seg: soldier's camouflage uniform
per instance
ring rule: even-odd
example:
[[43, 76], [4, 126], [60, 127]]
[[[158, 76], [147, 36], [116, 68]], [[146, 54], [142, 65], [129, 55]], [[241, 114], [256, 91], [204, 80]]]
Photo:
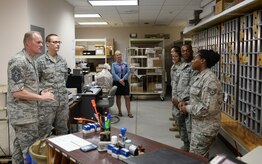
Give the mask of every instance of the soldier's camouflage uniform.
[[11, 93], [24, 90], [35, 93], [39, 94], [39, 84], [37, 68], [36, 64], [33, 58], [32, 58], [26, 53], [24, 49], [18, 53], [9, 61], [8, 66], [7, 75], [8, 73], [8, 83], [7, 104], [7, 108], [9, 120], [15, 131], [14, 147], [14, 151], [12, 155], [12, 162], [16, 164], [26, 163], [25, 158], [28, 151], [29, 146], [35, 142], [39, 138], [38, 129], [38, 114], [37, 101], [33, 101], [18, 99], [14, 97]]
[[[191, 67], [191, 62], [188, 63], [184, 62], [179, 66], [179, 67], [176, 74], [175, 80], [173, 84], [172, 91], [172, 99], [176, 96], [179, 102], [186, 100], [188, 104], [189, 97], [189, 93], [190, 87], [193, 81], [194, 81], [194, 77], [196, 76], [197, 72], [192, 70]], [[174, 109], [180, 112], [177, 114], [176, 115], [176, 119], [178, 123], [178, 127], [180, 130], [181, 139], [184, 143], [184, 145], [189, 147], [190, 142], [191, 122], [190, 115], [182, 113], [175, 106]]]
[[[176, 78], [176, 74], [181, 64], [181, 62], [180, 62], [176, 64], [173, 64], [170, 70], [171, 84], [172, 89], [173, 90], [173, 87], [177, 87], [173, 85], [177, 83], [175, 83]], [[179, 111], [175, 109], [175, 107], [173, 104], [172, 109], [172, 115], [173, 117], [177, 117], [178, 114], [179, 116]], [[172, 90], [172, 96], [172, 98], [175, 96], [177, 95], [173, 95], [174, 94]]]
[[48, 51], [47, 53], [41, 56], [37, 59], [39, 76], [40, 82], [40, 90], [44, 89], [51, 88], [55, 98], [55, 100], [51, 101], [45, 101], [39, 102], [39, 130], [40, 128], [39, 134], [41, 138], [50, 135], [54, 126], [56, 135], [62, 135], [68, 133], [68, 127], [67, 127], [69, 107], [68, 106], [68, 93], [66, 88], [67, 70], [67, 64], [65, 60], [59, 55], [56, 56], [56, 60], [47, 55]]
[[192, 120], [192, 128], [190, 148], [190, 152], [203, 156], [208, 157], [208, 152], [210, 147], [215, 140], [220, 128], [220, 116], [221, 106], [223, 99], [223, 94], [220, 82], [215, 75], [210, 69], [206, 69], [196, 76], [195, 81], [192, 86], [190, 90], [190, 105], [187, 105], [186, 108], [187, 112], [191, 114]]

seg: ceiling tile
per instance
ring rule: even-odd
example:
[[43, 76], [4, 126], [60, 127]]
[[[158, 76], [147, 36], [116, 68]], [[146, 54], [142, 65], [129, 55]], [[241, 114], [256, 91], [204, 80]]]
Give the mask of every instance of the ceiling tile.
[[148, 5], [161, 5], [166, 1], [164, 0], [139, 0], [139, 6]]
[[166, 0], [165, 3], [165, 5], [186, 5], [192, 0]]
[[[94, 7], [89, 4], [86, 0], [65, 0], [69, 3], [75, 7], [74, 12], [80, 14], [95, 14], [95, 13], [99, 14], [103, 18], [96, 18], [88, 19], [88, 21], [101, 21], [103, 20], [107, 22], [112, 26], [134, 26], [135, 22], [138, 25], [144, 25], [145, 21], [150, 24], [145, 26], [159, 25], [176, 26], [179, 24], [185, 24], [189, 19], [193, 17], [193, 11], [199, 9], [201, 0], [139, 0], [139, 6], [98, 6]], [[74, 19], [78, 21], [81, 19]]]
[[66, 0], [66, 1], [74, 6], [92, 6], [86, 1], [88, 0]]
[[119, 11], [123, 11], [132, 10], [139, 10], [139, 6], [132, 6], [126, 7], [128, 6], [124, 6], [120, 7], [118, 6], [115, 8]]
[[200, 5], [198, 8], [196, 5], [189, 5], [187, 6], [183, 9], [188, 10], [200, 10], [201, 9]]
[[141, 6], [139, 7], [140, 11], [148, 10], [152, 11], [153, 10], [161, 10], [162, 6], [158, 5], [149, 5], [145, 6]]
[[166, 12], [173, 11], [180, 11], [181, 10], [186, 6], [182, 5], [165, 5], [162, 7], [162, 11], [168, 11]]
[[134, 19], [138, 19], [139, 15], [138, 17], [138, 14], [120, 14], [120, 17], [123, 19], [128, 19], [133, 18]]
[[200, 7], [201, 1], [203, 0], [191, 0], [189, 4], [190, 5], [195, 5], [196, 7]]

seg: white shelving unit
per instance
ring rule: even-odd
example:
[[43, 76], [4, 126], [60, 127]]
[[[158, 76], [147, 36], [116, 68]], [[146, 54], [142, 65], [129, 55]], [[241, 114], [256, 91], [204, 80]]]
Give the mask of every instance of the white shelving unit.
[[160, 95], [161, 100], [163, 101], [165, 96], [166, 90], [166, 81], [165, 64], [164, 39], [130, 39], [129, 43], [129, 47], [127, 50], [127, 56], [128, 62], [131, 67], [131, 73], [129, 81], [130, 81], [130, 94], [133, 95], [147, 96], [152, 95]]
[[[76, 56], [75, 54], [76, 61], [76, 65], [77, 67], [77, 63], [86, 63], [93, 64], [93, 68], [91, 68], [90, 72], [97, 72], [98, 70], [97, 66], [100, 64], [109, 63], [113, 53], [114, 53], [113, 46], [114, 48], [113, 39], [108, 39], [104, 38], [102, 39], [77, 39], [75, 40], [76, 50]], [[83, 55], [83, 51], [93, 51], [96, 53], [93, 55]]]
[[95, 56], [97, 55], [91, 56], [92, 55], [88, 56], [74, 56], [78, 59], [104, 59], [105, 61], [109, 58], [111, 57], [105, 56]]

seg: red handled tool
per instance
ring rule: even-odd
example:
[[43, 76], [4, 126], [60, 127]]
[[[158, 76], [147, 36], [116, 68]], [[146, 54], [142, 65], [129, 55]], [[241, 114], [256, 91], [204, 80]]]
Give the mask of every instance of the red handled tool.
[[97, 120], [99, 125], [101, 126], [102, 124], [101, 125], [101, 120], [97, 111], [96, 104], [95, 100], [93, 98], [91, 101], [93, 107], [95, 111], [95, 116]]

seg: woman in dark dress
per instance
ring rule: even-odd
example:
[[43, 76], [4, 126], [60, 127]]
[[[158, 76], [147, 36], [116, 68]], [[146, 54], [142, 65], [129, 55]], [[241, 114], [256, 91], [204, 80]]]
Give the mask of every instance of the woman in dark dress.
[[128, 62], [124, 62], [122, 58], [122, 54], [120, 51], [116, 51], [115, 53], [115, 57], [116, 61], [113, 63], [112, 64], [113, 85], [117, 86], [118, 87], [116, 93], [116, 102], [118, 109], [118, 116], [122, 117], [121, 104], [121, 95], [123, 95], [125, 99], [125, 104], [127, 109], [128, 115], [128, 117], [133, 118], [133, 116], [130, 111], [130, 99], [129, 86], [128, 77], [130, 73], [130, 69], [128, 64], [126, 63]]

